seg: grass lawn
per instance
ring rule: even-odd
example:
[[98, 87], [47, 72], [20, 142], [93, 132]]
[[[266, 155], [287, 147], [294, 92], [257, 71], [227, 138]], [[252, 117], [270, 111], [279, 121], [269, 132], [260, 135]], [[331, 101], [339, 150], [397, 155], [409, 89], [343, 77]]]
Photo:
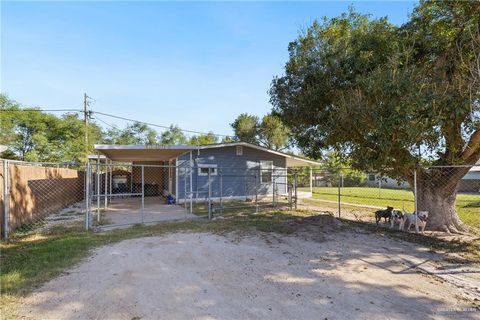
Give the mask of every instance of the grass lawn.
[[[341, 201], [346, 203], [366, 205], [377, 206], [382, 207], [391, 206], [409, 211], [413, 211], [414, 207], [414, 200], [413, 193], [407, 190], [389, 189], [367, 188], [362, 187], [349, 187], [341, 189]], [[457, 208], [459, 216], [463, 222], [469, 225], [480, 229], [480, 195], [462, 194], [457, 194]], [[318, 187], [313, 189], [313, 198], [321, 200], [338, 201], [338, 189], [335, 187]]]

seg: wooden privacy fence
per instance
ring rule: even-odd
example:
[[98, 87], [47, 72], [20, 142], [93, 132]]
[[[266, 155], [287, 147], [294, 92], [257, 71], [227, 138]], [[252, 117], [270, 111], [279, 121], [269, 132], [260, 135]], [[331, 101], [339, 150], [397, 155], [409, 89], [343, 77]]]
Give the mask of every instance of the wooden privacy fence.
[[[19, 162], [12, 162], [3, 160], [0, 164], [0, 175], [1, 181], [0, 185], [1, 203], [1, 208], [2, 234], [4, 234], [6, 225], [9, 232], [13, 231], [20, 226], [37, 223], [41, 221], [51, 213], [55, 213], [71, 205], [84, 199], [84, 184], [85, 172], [73, 169], [50, 166], [35, 165]], [[7, 211], [8, 216], [5, 215]]]

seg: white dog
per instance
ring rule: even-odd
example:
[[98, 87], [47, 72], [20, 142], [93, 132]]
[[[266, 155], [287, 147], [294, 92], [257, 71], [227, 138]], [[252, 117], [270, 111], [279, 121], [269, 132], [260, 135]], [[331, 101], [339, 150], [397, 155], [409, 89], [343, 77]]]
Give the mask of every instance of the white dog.
[[404, 216], [405, 222], [407, 222], [407, 227], [408, 225], [407, 231], [410, 231], [410, 227], [415, 226], [416, 221], [422, 233], [424, 232], [426, 225], [428, 217], [428, 211], [420, 211], [419, 210], [418, 215], [414, 212], [415, 213], [405, 213]]
[[392, 212], [392, 216], [390, 222], [390, 228], [393, 229], [395, 224], [398, 223], [399, 225], [399, 230], [403, 230], [405, 222], [405, 216], [401, 210], [399, 209], [393, 209]]

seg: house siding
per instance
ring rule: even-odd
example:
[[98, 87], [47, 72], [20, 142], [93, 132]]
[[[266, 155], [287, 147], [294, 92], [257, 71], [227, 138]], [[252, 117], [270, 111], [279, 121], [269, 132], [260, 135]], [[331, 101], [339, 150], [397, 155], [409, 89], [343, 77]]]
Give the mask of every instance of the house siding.
[[[273, 191], [273, 182], [277, 183], [277, 189], [280, 194], [286, 194], [286, 161], [285, 157], [260, 150], [243, 146], [243, 155], [236, 155], [236, 146], [229, 147], [206, 149], [186, 153], [178, 157], [178, 196], [177, 198], [180, 202], [185, 200], [185, 194], [189, 195], [190, 189], [190, 167], [189, 163], [191, 155], [193, 164], [192, 175], [192, 190], [194, 199], [204, 199], [208, 197], [208, 176], [203, 176], [199, 175], [199, 165], [217, 165], [217, 175], [211, 175], [211, 196], [214, 198], [224, 197], [222, 198], [254, 197], [256, 192], [256, 185], [259, 197], [272, 195]], [[273, 161], [273, 169], [272, 182], [268, 183], [260, 183], [259, 174], [260, 161]]]

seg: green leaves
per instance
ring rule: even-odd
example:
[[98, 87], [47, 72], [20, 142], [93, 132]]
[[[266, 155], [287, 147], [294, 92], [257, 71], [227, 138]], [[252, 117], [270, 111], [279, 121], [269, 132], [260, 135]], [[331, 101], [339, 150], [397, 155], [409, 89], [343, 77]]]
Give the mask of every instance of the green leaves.
[[235, 132], [236, 138], [241, 141], [259, 145], [275, 150], [281, 150], [286, 148], [289, 136], [289, 130], [278, 117], [272, 114], [265, 115], [261, 122], [257, 116], [244, 113], [244, 114], [239, 115], [231, 125]]
[[[387, 18], [371, 19], [352, 10], [336, 18], [326, 19], [321, 23], [316, 21], [294, 41], [289, 44], [289, 60], [286, 65], [284, 75], [273, 79], [270, 92], [273, 111], [290, 129], [301, 150], [310, 157], [319, 158], [324, 150], [336, 150], [349, 158], [353, 167], [364, 170], [374, 168], [393, 177], [406, 174], [413, 166], [425, 161], [443, 164], [462, 162], [462, 152], [468, 148], [468, 135], [475, 131], [479, 123], [480, 70], [475, 69], [475, 60], [480, 66], [480, 4], [470, 2], [422, 2], [408, 23], [400, 27], [389, 24]], [[471, 30], [479, 30], [468, 37], [467, 27]], [[480, 148], [476, 156], [480, 157]]]

